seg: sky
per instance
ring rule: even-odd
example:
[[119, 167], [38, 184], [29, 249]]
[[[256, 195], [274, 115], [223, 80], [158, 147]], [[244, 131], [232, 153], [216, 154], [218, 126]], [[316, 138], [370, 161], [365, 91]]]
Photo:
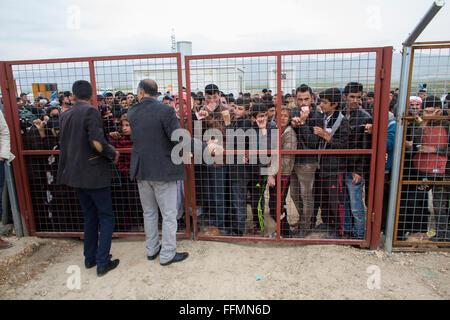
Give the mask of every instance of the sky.
[[[254, 1], [234, 0], [220, 1], [137, 1], [133, 0], [121, 1], [111, 0], [107, 1], [77, 0], [68, 1], [32, 0], [0, 0], [0, 60], [18, 60], [136, 54], [166, 53], [171, 52], [171, 33], [174, 28], [176, 41], [191, 41], [193, 54], [206, 54], [313, 49], [353, 48], [383, 46], [393, 46], [398, 53], [404, 41], [432, 4], [432, 0], [344, 0], [336, 1], [326, 0], [306, 1], [293, 0], [273, 1], [262, 0]], [[450, 40], [450, 4], [446, 3], [417, 41]]]

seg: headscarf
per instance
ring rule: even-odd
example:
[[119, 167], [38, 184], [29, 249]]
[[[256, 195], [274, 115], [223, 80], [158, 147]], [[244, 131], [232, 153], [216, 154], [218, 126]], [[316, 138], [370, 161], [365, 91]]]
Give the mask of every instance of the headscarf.
[[416, 96], [410, 96], [410, 103], [412, 102], [416, 102], [420, 104], [421, 107], [422, 105], [422, 99], [420, 97]]

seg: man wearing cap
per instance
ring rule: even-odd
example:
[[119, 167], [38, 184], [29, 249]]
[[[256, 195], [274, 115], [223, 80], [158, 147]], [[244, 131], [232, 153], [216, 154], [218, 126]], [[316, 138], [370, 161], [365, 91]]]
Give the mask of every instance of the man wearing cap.
[[[207, 185], [206, 190], [203, 195], [203, 199], [206, 209], [209, 210], [211, 229], [208, 231], [213, 235], [228, 235], [230, 230], [226, 230], [224, 223], [226, 211], [225, 198], [226, 182], [228, 167], [226, 164], [215, 164], [212, 166], [208, 165], [202, 167], [202, 174]], [[209, 129], [215, 129], [220, 131], [225, 145], [226, 127], [230, 125], [234, 119], [234, 116], [226, 105], [222, 104], [220, 100], [220, 92], [218, 86], [214, 84], [210, 84], [205, 87], [206, 106], [205, 104], [199, 112], [199, 118], [196, 119], [201, 121], [202, 134]], [[214, 139], [215, 137], [210, 138]]]

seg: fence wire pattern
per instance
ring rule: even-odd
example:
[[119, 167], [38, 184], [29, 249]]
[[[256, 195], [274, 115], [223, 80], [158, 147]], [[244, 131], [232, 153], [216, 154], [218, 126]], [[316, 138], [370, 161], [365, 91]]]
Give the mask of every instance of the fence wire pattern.
[[403, 161], [398, 199], [397, 214], [395, 233], [395, 245], [415, 245], [419, 244], [428, 245], [448, 245], [450, 241], [449, 221], [450, 185], [449, 147], [450, 143], [450, 117], [448, 113], [448, 105], [450, 98], [450, 45], [413, 46], [412, 69], [409, 87], [410, 95], [405, 122], [405, 131], [403, 143]]
[[[121, 154], [117, 164], [111, 163], [111, 188], [116, 234], [143, 234], [144, 228], [141, 203], [136, 181], [130, 181], [129, 170], [132, 144], [131, 131], [127, 118], [127, 110], [137, 103], [136, 90], [139, 81], [146, 78], [155, 79], [164, 94], [172, 95], [180, 91], [179, 66], [180, 59], [179, 55], [134, 56], [113, 58], [97, 58], [84, 61], [44, 63], [11, 63], [11, 72], [18, 97], [13, 108], [18, 111], [14, 116], [18, 118], [25, 162], [34, 223], [34, 231], [38, 234], [74, 234], [83, 232], [83, 216], [76, 193], [72, 188], [56, 184], [59, 148], [59, 116], [71, 108], [74, 103], [71, 87], [76, 80], [86, 80], [91, 82], [95, 91], [91, 103], [97, 107], [103, 122], [105, 135], [111, 145]], [[188, 234], [185, 212], [184, 184], [181, 180], [178, 184], [179, 193], [177, 206], [178, 212], [178, 235]], [[159, 224], [161, 228], [161, 218]]]
[[177, 182], [178, 235], [189, 236], [191, 224], [196, 239], [227, 239], [233, 241], [295, 241], [313, 243], [334, 243], [368, 245], [371, 240], [371, 226], [374, 216], [375, 172], [380, 164], [375, 162], [379, 143], [385, 143], [386, 132], [378, 132], [381, 105], [382, 53], [386, 48], [321, 50], [200, 56], [187, 56], [183, 64], [179, 54], [127, 56], [8, 62], [4, 63], [6, 78], [2, 89], [11, 85], [17, 98], [10, 106], [15, 120], [23, 187], [30, 196], [24, 196], [33, 235], [81, 235], [83, 230], [83, 219], [75, 191], [68, 187], [55, 185], [59, 150], [58, 144], [59, 116], [74, 104], [71, 87], [74, 81], [82, 79], [90, 81], [95, 91], [91, 104], [97, 106], [104, 125], [105, 137], [122, 154], [116, 165], [111, 164], [113, 209], [116, 217], [116, 235], [143, 235], [143, 217], [136, 181], [130, 181], [128, 174], [132, 140], [132, 133], [127, 121], [127, 111], [136, 104], [136, 89], [140, 79], [151, 78], [157, 82], [161, 94], [160, 101], [175, 110], [181, 126], [188, 129], [193, 137], [204, 141], [217, 140], [225, 149], [224, 155], [212, 158], [191, 156], [192, 163], [186, 163], [188, 180]]
[[220, 136], [227, 156], [213, 164], [199, 163], [194, 164], [195, 188], [191, 191], [195, 195], [196, 219], [194, 225], [196, 236], [201, 239], [213, 239], [304, 240], [312, 242], [343, 241], [363, 241], [368, 235], [372, 202], [370, 193], [373, 189], [374, 155], [376, 140], [371, 131], [377, 126], [379, 105], [376, 100], [377, 52], [327, 52], [309, 54], [305, 53], [255, 56], [231, 55], [187, 57], [187, 89], [192, 99], [192, 111], [185, 116], [192, 134], [206, 140]]

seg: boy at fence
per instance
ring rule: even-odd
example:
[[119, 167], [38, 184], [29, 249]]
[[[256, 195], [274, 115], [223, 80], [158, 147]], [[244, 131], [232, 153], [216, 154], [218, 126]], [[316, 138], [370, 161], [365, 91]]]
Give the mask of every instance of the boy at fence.
[[[270, 164], [263, 164], [261, 161], [261, 155], [258, 151], [258, 155], [252, 155], [249, 156], [250, 160], [249, 171], [250, 169], [250, 179], [249, 183], [250, 195], [250, 204], [252, 209], [253, 225], [252, 233], [256, 235], [262, 235], [264, 228], [264, 205], [265, 201], [264, 194], [267, 185], [270, 187], [275, 185], [275, 180], [273, 175], [263, 175], [262, 172], [263, 167], [270, 166]], [[268, 123], [267, 105], [260, 103], [255, 103], [252, 107], [252, 116], [255, 120], [253, 126], [256, 131], [257, 142], [256, 145], [256, 150], [261, 151], [272, 149], [271, 138], [272, 140], [272, 129], [276, 129]], [[253, 156], [253, 159], [258, 159], [256, 165], [252, 159]]]
[[[216, 163], [213, 165], [203, 165], [201, 168], [201, 177], [203, 186], [202, 195], [203, 209], [209, 212], [210, 219], [209, 223], [211, 227], [206, 231], [212, 235], [227, 235], [227, 231], [224, 223], [226, 211], [225, 198], [226, 182], [228, 167], [225, 163], [220, 164]], [[206, 105], [202, 107], [194, 119], [201, 121], [202, 135], [206, 132], [210, 133], [209, 139], [218, 139], [214, 135], [214, 131], [221, 134], [224, 139], [226, 136], [226, 126], [233, 121], [234, 116], [226, 105], [222, 104], [220, 100], [221, 96], [218, 86], [214, 84], [208, 84], [205, 88]], [[225, 145], [225, 138], [223, 142]]]
[[[248, 156], [243, 154], [234, 156], [233, 164], [229, 164], [229, 169], [228, 176], [230, 188], [231, 204], [231, 235], [236, 236], [243, 236], [245, 229], [246, 215], [246, 192], [249, 179], [248, 163]], [[252, 124], [247, 114], [251, 102], [247, 99], [239, 98], [236, 101], [236, 105], [234, 111], [234, 121], [226, 127], [236, 134], [236, 138], [232, 142], [229, 134], [226, 140], [234, 146], [233, 150], [239, 151], [248, 150], [249, 144], [249, 139], [245, 133], [252, 128]], [[239, 145], [239, 141], [243, 141], [243, 145]], [[243, 135], [244, 140], [240, 139]]]
[[[322, 221], [328, 228], [328, 234], [323, 237], [327, 239], [343, 238], [343, 233], [342, 224], [344, 216], [344, 197], [345, 193], [344, 176], [346, 165], [346, 156], [334, 154], [319, 154], [319, 180], [317, 182], [320, 193], [320, 204]], [[319, 149], [323, 150], [330, 149], [346, 149], [348, 144], [348, 138], [349, 126], [348, 121], [344, 115], [340, 112], [339, 107], [341, 99], [341, 94], [338, 88], [329, 88], [319, 94], [321, 101], [320, 106], [325, 115], [323, 127], [313, 127], [314, 134], [320, 138]]]
[[[344, 231], [350, 235], [351, 229], [354, 237], [361, 239], [364, 237], [365, 229], [365, 209], [363, 193], [364, 184], [369, 175], [370, 169], [370, 156], [361, 154], [355, 155], [347, 155], [347, 166], [344, 179], [348, 194], [348, 200], [345, 205]], [[368, 130], [372, 123], [372, 118], [369, 113], [360, 108], [363, 86], [361, 83], [351, 82], [346, 85], [342, 96], [345, 102], [345, 106], [343, 112], [349, 123], [349, 130], [348, 149], [370, 149], [372, 136]]]

